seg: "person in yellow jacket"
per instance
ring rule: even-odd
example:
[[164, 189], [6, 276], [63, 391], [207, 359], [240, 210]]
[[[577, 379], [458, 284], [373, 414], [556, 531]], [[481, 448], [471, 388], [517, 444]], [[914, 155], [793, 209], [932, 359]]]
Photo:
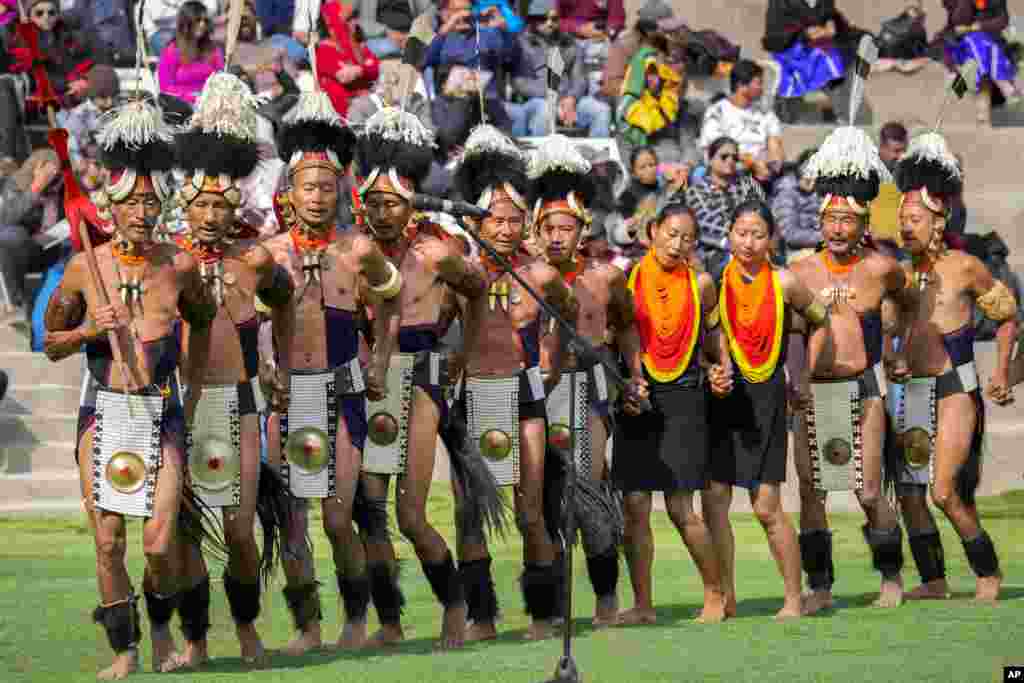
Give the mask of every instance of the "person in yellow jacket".
[[657, 49], [645, 46], [631, 59], [622, 90], [618, 113], [619, 125], [626, 142], [633, 146], [650, 144], [651, 139], [674, 125], [678, 118], [683, 82], [682, 75], [659, 60]]

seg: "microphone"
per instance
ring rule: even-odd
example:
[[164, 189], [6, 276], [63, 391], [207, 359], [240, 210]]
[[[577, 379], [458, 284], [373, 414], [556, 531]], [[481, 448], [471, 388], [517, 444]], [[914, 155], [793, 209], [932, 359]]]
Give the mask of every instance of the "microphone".
[[415, 209], [423, 211], [440, 212], [449, 214], [453, 216], [470, 217], [478, 219], [483, 219], [490, 215], [490, 211], [464, 201], [449, 200], [422, 194], [415, 194], [412, 200], [412, 204]]

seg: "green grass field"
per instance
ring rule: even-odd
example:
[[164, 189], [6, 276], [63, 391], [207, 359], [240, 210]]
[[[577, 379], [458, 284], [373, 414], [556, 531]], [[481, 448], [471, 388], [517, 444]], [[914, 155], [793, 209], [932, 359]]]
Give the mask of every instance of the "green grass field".
[[[664, 513], [655, 513], [657, 544], [655, 588], [660, 622], [655, 626], [592, 632], [588, 626], [594, 600], [581, 561], [576, 564], [577, 616], [576, 657], [585, 680], [598, 682], [709, 681], [1001, 681], [1003, 664], [1024, 662], [1024, 529], [1024, 491], [981, 501], [985, 525], [999, 549], [1006, 580], [1003, 601], [996, 607], [974, 606], [968, 599], [975, 585], [957, 538], [948, 524], [941, 525], [955, 600], [905, 605], [894, 612], [870, 608], [878, 584], [859, 530], [858, 515], [834, 515], [838, 609], [824, 615], [779, 625], [770, 618], [781, 605], [781, 584], [760, 528], [751, 515], [734, 516], [738, 553], [739, 617], [721, 625], [701, 626], [690, 621], [701, 600], [701, 586], [687, 553]], [[205, 683], [225, 681], [302, 681], [310, 683], [355, 681], [429, 683], [460, 681], [540, 682], [550, 676], [560, 651], [560, 641], [520, 643], [526, 622], [518, 589], [519, 542], [494, 546], [496, 581], [504, 614], [499, 642], [469, 646], [462, 652], [433, 655], [439, 611], [409, 545], [399, 544], [404, 563], [403, 586], [408, 599], [405, 618], [408, 642], [386, 654], [321, 652], [296, 660], [275, 655], [270, 668], [251, 673], [241, 665], [223, 592], [215, 582], [210, 667], [198, 673], [169, 674], [177, 679]], [[109, 650], [99, 627], [88, 622], [96, 600], [93, 547], [89, 531], [82, 518], [0, 518], [0, 681], [89, 681], [109, 660]], [[290, 636], [290, 621], [280, 594], [280, 578], [265, 603], [258, 625], [269, 647], [280, 647]], [[314, 536], [326, 615], [325, 635], [335, 636], [339, 622], [336, 589], [322, 531]], [[140, 524], [130, 526], [129, 569], [138, 586], [142, 575]], [[440, 496], [431, 500], [431, 518], [441, 523], [451, 519], [449, 498]], [[907, 587], [916, 585], [916, 574], [907, 548]], [[632, 603], [625, 569], [620, 594], [626, 607]], [[143, 665], [149, 668], [149, 640], [143, 645]], [[216, 579], [221, 575], [220, 567], [210, 569]]]

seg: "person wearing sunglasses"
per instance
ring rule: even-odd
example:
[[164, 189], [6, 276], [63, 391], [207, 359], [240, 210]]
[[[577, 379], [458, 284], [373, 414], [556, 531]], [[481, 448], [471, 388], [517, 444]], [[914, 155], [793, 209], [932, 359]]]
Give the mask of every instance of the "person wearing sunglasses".
[[707, 149], [707, 167], [705, 175], [686, 189], [686, 200], [693, 212], [699, 228], [698, 255], [712, 273], [718, 273], [730, 254], [728, 236], [730, 229], [733, 210], [746, 199], [761, 195], [760, 190], [747, 174], [742, 174], [738, 168], [739, 154], [739, 145], [733, 138], [721, 137], [711, 142]]

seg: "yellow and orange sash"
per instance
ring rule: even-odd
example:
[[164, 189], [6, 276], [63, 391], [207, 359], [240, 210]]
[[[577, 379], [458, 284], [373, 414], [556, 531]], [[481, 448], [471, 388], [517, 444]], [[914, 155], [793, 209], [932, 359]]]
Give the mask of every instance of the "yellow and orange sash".
[[769, 264], [764, 264], [754, 281], [748, 284], [744, 282], [734, 261], [730, 261], [724, 272], [719, 305], [722, 326], [727, 336], [732, 356], [747, 381], [757, 383], [766, 381], [774, 374], [783, 343], [784, 297], [777, 273]]
[[650, 250], [633, 270], [629, 278], [628, 287], [634, 296], [637, 327], [642, 344], [642, 361], [648, 373], [656, 381], [666, 383], [679, 378], [688, 368], [700, 334], [701, 302], [696, 274], [685, 263], [670, 271], [663, 270]]

